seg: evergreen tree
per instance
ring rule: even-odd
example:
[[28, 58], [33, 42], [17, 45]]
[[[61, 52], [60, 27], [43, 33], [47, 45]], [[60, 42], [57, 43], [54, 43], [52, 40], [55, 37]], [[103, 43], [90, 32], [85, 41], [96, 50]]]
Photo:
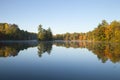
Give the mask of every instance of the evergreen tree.
[[48, 40], [52, 40], [53, 38], [51, 29], [50, 26], [47, 30], [47, 36]]
[[41, 23], [38, 28], [38, 40], [43, 40], [44, 38], [43, 29]]
[[42, 28], [42, 25], [39, 25], [38, 30], [38, 40], [41, 41], [48, 41], [52, 40], [52, 32], [50, 28], [46, 29], [48, 30]]

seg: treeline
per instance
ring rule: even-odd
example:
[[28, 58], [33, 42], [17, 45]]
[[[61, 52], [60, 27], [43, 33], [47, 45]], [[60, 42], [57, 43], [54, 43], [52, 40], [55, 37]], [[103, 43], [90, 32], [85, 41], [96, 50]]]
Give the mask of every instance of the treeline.
[[103, 20], [102, 23], [101, 23], [96, 27], [98, 28], [96, 28], [92, 31], [90, 31], [86, 33], [72, 33], [58, 34], [54, 35], [54, 40], [83, 40], [98, 41], [109, 41], [116, 42], [120, 42], [120, 22], [118, 21], [113, 21], [109, 24], [106, 20]]
[[0, 23], [0, 40], [32, 40], [37, 39], [37, 34], [36, 33], [32, 33], [22, 30], [19, 29], [18, 25], [14, 24], [2, 23]]
[[39, 25], [38, 30], [38, 36], [37, 36], [39, 41], [49, 41], [53, 40], [53, 37], [52, 32], [50, 28], [50, 26], [47, 30], [42, 28], [42, 25]]
[[14, 24], [2, 23], [0, 23], [0, 40], [35, 40], [35, 39], [40, 41], [44, 41], [59, 40], [83, 40], [98, 41], [105, 41], [116, 42], [120, 42], [120, 22], [118, 21], [113, 21], [110, 23], [106, 22], [108, 21], [103, 20], [102, 23], [101, 23], [93, 30], [86, 33], [69, 33], [61, 34], [57, 34], [53, 36], [52, 32], [50, 28], [46, 29], [42, 28], [42, 25], [39, 25], [38, 29], [38, 33], [32, 33], [22, 30], [19, 29], [18, 25]]

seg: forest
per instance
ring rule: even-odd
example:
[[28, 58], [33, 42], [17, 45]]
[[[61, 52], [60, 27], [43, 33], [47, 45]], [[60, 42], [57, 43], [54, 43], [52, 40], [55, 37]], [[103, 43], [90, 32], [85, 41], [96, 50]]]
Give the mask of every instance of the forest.
[[86, 33], [75, 33], [77, 32], [72, 33], [68, 33], [68, 32], [64, 34], [58, 34], [54, 35], [54, 40], [82, 40], [97, 41], [105, 41], [116, 42], [120, 42], [120, 22], [115, 20], [116, 21], [112, 21], [110, 24], [105, 20], [103, 20], [95, 29]]
[[14, 24], [2, 23], [0, 23], [0, 40], [32, 40], [37, 39], [37, 34], [35, 33], [30, 33], [30, 32], [19, 29], [18, 25]]
[[42, 25], [39, 25], [38, 29], [38, 33], [33, 33], [26, 31], [22, 30], [18, 27], [19, 26], [15, 24], [1, 23], [0, 24], [0, 40], [34, 40], [45, 41], [49, 41], [53, 39], [52, 37], [52, 33], [50, 28], [46, 29], [48, 30], [42, 28]]
[[94, 30], [84, 33], [80, 32], [80, 33], [73, 32], [75, 33], [68, 33], [68, 32], [64, 34], [59, 34], [53, 35], [53, 34], [50, 27], [48, 29], [44, 29], [42, 25], [40, 24], [38, 27], [38, 33], [33, 33], [19, 29], [18, 25], [14, 24], [2, 23], [0, 23], [0, 40], [32, 40], [45, 41], [60, 40], [70, 41], [75, 40], [81, 40], [96, 41], [101, 41], [116, 42], [120, 42], [120, 22], [115, 20], [116, 21], [111, 21], [113, 22], [109, 23], [105, 20], [103, 20]]

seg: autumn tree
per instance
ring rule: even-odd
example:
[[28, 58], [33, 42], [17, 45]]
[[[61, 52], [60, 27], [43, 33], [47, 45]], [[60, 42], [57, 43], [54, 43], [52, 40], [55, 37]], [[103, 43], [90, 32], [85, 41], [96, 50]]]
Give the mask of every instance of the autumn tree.
[[110, 42], [108, 41], [112, 42], [110, 41], [115, 42], [120, 42], [120, 22], [118, 21], [113, 21], [109, 24], [106, 20], [103, 20], [102, 23], [101, 23], [97, 26], [98, 27], [93, 30], [86, 33], [68, 33], [62, 34], [54, 35], [54, 39], [57, 40], [83, 40], [98, 41], [106, 41]]
[[37, 37], [36, 33], [32, 33], [22, 30], [19, 29], [18, 25], [14, 24], [2, 23], [0, 23], [0, 40], [30, 40], [37, 39]]

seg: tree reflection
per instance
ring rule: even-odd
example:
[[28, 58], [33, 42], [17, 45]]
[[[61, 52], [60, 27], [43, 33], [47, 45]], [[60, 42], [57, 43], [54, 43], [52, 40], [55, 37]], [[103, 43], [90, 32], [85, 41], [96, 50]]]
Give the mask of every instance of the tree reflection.
[[20, 51], [26, 49], [30, 47], [35, 47], [36, 45], [38, 49], [38, 53], [39, 57], [42, 57], [43, 53], [48, 53], [50, 55], [52, 49], [52, 45], [60, 46], [68, 48], [86, 48], [90, 51], [97, 56], [97, 58], [103, 62], [104, 63], [109, 60], [114, 63], [119, 62], [120, 62], [120, 43], [114, 43], [98, 42], [91, 42], [83, 41], [79, 42], [63, 41], [56, 41], [52, 42], [40, 42], [39, 44], [35, 42], [36, 43], [32, 42], [18, 43], [0, 43], [0, 57], [4, 57], [17, 56]]
[[64, 42], [60, 41], [62, 42], [54, 42], [54, 45], [58, 46], [62, 46], [68, 48], [72, 47], [73, 48], [86, 48], [90, 51], [92, 51], [96, 56], [97, 54], [98, 59], [102, 61], [104, 63], [109, 60], [113, 62], [113, 63], [120, 62], [120, 43], [113, 43], [99, 42], [89, 42], [85, 41], [77, 42], [69, 42], [71, 41], [66, 42], [62, 41]]
[[52, 44], [54, 43], [50, 42], [41, 42], [39, 43], [37, 49], [38, 47], [38, 53], [39, 57], [42, 57], [42, 54], [47, 52], [50, 56], [50, 54], [52, 49]]
[[18, 53], [22, 50], [26, 49], [30, 47], [34, 47], [38, 45], [37, 44], [36, 42], [18, 42], [10, 43], [12, 42], [8, 43], [0, 43], [0, 57], [9, 57], [13, 56], [13, 57], [18, 55]]

